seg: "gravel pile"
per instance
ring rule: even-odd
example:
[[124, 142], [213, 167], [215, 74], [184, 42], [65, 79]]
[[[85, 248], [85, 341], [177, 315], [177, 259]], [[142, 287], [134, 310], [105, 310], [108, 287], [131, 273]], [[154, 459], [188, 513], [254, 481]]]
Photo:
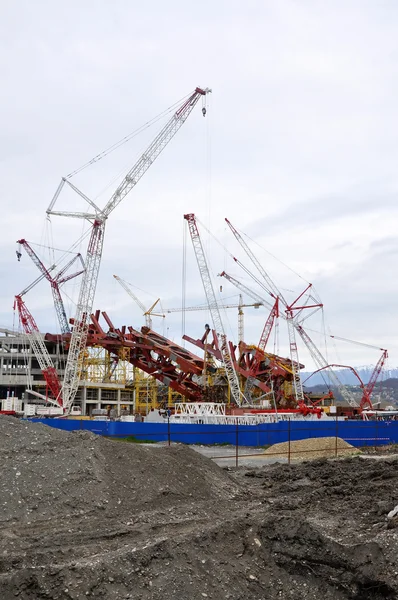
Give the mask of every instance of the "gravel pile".
[[233, 497], [239, 490], [221, 469], [186, 447], [174, 446], [169, 448], [153, 445], [131, 444], [105, 439], [89, 432], [66, 432], [40, 424], [16, 419], [12, 417], [0, 416], [0, 523], [16, 519], [31, 522], [43, 519], [81, 515], [89, 516], [101, 512], [121, 513], [142, 507], [159, 507], [191, 499], [212, 501]]
[[[337, 445], [335, 437], [323, 437], [321, 438], [311, 438], [300, 440], [290, 442], [290, 457], [293, 461], [295, 459], [308, 460], [322, 458], [331, 458], [336, 456], [340, 457], [345, 456], [351, 456], [359, 453], [358, 449], [349, 444], [341, 438], [337, 438]], [[264, 453], [274, 457], [288, 457], [289, 451], [289, 442], [284, 442], [275, 444], [269, 447]], [[336, 444], [337, 446], [337, 454], [336, 451]]]

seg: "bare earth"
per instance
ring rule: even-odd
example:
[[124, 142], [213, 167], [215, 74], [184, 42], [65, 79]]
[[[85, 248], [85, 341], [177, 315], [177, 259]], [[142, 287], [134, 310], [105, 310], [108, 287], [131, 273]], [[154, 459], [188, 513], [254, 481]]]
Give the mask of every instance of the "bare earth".
[[0, 416], [0, 599], [75, 599], [80, 598], [178, 600], [228, 599], [233, 600], [313, 599], [330, 600], [348, 599], [361, 600], [398, 598], [398, 523], [386, 516], [398, 503], [398, 462], [395, 458], [367, 460], [357, 457], [334, 460], [322, 459], [290, 465], [282, 464], [262, 465], [256, 468], [222, 469], [207, 458], [183, 446], [144, 446], [103, 439], [87, 432], [69, 433]]

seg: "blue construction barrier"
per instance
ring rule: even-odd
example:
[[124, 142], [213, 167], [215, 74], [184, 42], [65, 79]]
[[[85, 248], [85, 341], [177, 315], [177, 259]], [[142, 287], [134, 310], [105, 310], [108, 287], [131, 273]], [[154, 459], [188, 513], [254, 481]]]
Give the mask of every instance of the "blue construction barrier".
[[276, 423], [265, 423], [257, 425], [214, 425], [170, 423], [166, 421], [161, 423], [154, 423], [76, 420], [42, 418], [44, 419], [31, 419], [49, 426], [68, 431], [87, 430], [99, 435], [120, 438], [132, 436], [142, 441], [168, 441], [189, 444], [201, 444], [205, 445], [226, 444], [257, 447], [270, 445], [281, 442], [291, 441], [309, 438], [332, 437], [338, 436], [356, 447], [398, 444], [398, 421], [340, 421], [335, 419], [315, 421], [283, 421]]

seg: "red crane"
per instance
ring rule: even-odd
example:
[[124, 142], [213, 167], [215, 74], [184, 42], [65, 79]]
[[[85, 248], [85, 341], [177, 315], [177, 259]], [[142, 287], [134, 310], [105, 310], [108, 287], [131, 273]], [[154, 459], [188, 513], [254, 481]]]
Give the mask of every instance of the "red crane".
[[33, 317], [21, 297], [38, 282], [43, 277], [40, 277], [20, 294], [15, 297], [14, 306], [14, 311], [17, 307], [20, 323], [29, 341], [33, 351], [37, 359], [48, 388], [55, 399], [48, 398], [48, 401], [62, 407], [61, 387], [58, 375], [48, 351], [43, 338]]
[[388, 353], [386, 349], [382, 349], [382, 354], [373, 372], [367, 385], [363, 390], [363, 394], [360, 405], [361, 411], [368, 404], [370, 409], [374, 408], [373, 407], [371, 401], [371, 396], [377, 381], [385, 363], [388, 357]]
[[[54, 266], [47, 269], [43, 263], [25, 239], [21, 239], [16, 242], [21, 246], [22, 246], [43, 275], [50, 283], [54, 301], [54, 305], [56, 310], [58, 320], [60, 325], [61, 333], [70, 333], [70, 329], [62, 297], [60, 291], [60, 285], [84, 272], [84, 265], [81, 255], [79, 253], [71, 259], [58, 273], [54, 278], [51, 274]], [[79, 271], [64, 277], [66, 272], [69, 268], [79, 257], [81, 261], [83, 268]], [[19, 253], [18, 260], [20, 257]]]
[[261, 362], [264, 360], [264, 352], [270, 336], [275, 319], [279, 317], [279, 298], [277, 297], [262, 331], [261, 337], [253, 359], [245, 385], [244, 394], [247, 398], [251, 397], [251, 392], [255, 384], [257, 375], [260, 369]]

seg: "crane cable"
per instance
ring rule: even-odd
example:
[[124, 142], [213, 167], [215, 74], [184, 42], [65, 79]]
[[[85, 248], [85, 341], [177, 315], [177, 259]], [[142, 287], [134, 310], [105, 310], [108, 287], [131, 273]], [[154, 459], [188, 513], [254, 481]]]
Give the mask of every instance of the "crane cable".
[[66, 180], [71, 178], [85, 169], [99, 161], [138, 135], [143, 131], [151, 126], [177, 108], [185, 99], [189, 98], [192, 94], [188, 94], [160, 113], [152, 119], [148, 121], [141, 126], [107, 148], [98, 154], [78, 168], [71, 172], [66, 176]]
[[185, 335], [186, 317], [186, 310], [185, 312], [186, 304], [186, 267], [187, 245], [187, 227], [185, 219], [183, 221], [183, 243], [182, 266], [182, 287], [181, 294], [182, 292], [181, 303], [182, 310], [181, 317], [181, 334], [183, 347], [185, 348], [185, 341], [182, 337]]

